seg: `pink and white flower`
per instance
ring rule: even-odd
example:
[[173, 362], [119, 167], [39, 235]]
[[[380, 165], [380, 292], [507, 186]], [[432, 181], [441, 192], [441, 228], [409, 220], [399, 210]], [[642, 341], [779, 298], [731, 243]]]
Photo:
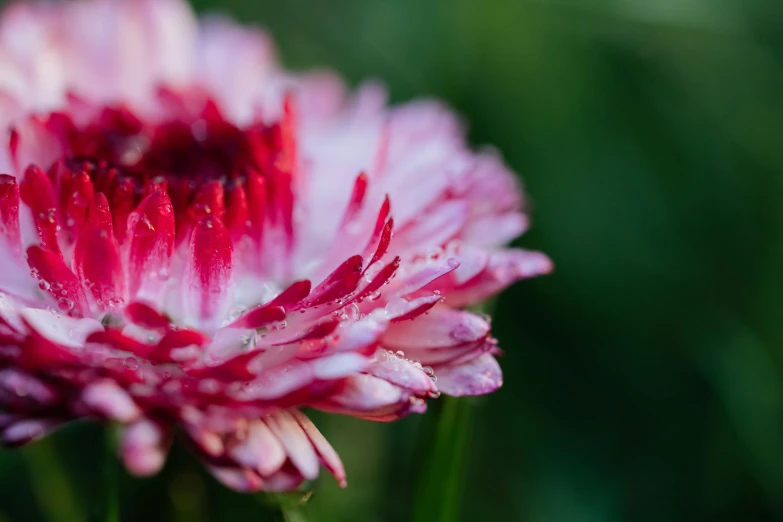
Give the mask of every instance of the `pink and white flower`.
[[287, 490], [317, 476], [320, 462], [343, 484], [346, 477], [339, 457], [301, 410], [311, 408], [386, 422], [424, 409], [430, 397], [490, 393], [502, 384], [497, 345], [486, 319], [461, 309], [486, 299], [517, 280], [550, 272], [552, 266], [545, 254], [503, 247], [527, 228], [522, 192], [516, 179], [494, 152], [469, 150], [458, 120], [438, 102], [420, 101], [388, 108], [382, 87], [367, 83], [351, 94], [338, 78], [326, 73], [294, 74], [279, 68], [268, 36], [221, 19], [198, 20], [180, 0], [88, 0], [69, 3], [15, 4], [5, 10], [0, 24], [0, 123], [8, 131], [0, 151], [0, 436], [5, 445], [26, 444], [69, 420], [86, 417], [115, 421], [124, 427], [119, 452], [130, 472], [144, 476], [160, 470], [175, 426], [218, 479], [236, 490]]

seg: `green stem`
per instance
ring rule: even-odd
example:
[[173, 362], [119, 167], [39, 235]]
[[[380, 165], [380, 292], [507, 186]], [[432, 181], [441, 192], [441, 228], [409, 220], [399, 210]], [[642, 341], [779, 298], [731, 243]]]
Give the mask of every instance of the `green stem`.
[[290, 506], [288, 507], [282, 507], [281, 510], [284, 522], [306, 522], [306, 518], [302, 511], [299, 507]]
[[425, 469], [415, 498], [413, 522], [458, 522], [461, 511], [461, 500], [467, 462], [467, 450], [471, 433], [471, 422], [473, 414], [473, 407], [468, 398], [444, 398], [436, 430], [435, 436]]
[[105, 428], [104, 441], [103, 468], [102, 472], [103, 478], [102, 485], [103, 497], [98, 505], [94, 518], [95, 522], [120, 522], [119, 503], [119, 490], [118, 486], [119, 472], [119, 467], [116, 454], [116, 440], [117, 436], [115, 427], [108, 424]]
[[311, 491], [295, 491], [284, 493], [262, 493], [256, 497], [261, 504], [268, 510], [273, 513], [272, 518], [277, 522], [306, 522], [307, 518], [304, 514], [303, 507], [309, 499], [311, 495]]
[[44, 515], [49, 522], [68, 522], [85, 520], [84, 515], [77, 503], [65, 471], [53, 444], [53, 437], [49, 436], [26, 449], [26, 462], [31, 481], [33, 492]]

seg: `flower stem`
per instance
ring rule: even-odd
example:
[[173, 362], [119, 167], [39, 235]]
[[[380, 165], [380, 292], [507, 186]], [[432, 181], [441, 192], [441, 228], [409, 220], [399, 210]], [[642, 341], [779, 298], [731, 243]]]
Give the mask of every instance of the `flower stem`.
[[430, 452], [414, 502], [413, 522], [456, 522], [460, 519], [462, 493], [467, 461], [467, 448], [471, 433], [471, 422], [473, 414], [473, 406], [468, 398], [455, 398], [445, 397], [443, 402]]
[[85, 519], [84, 514], [77, 502], [66, 472], [53, 443], [53, 436], [50, 436], [25, 449], [27, 465], [33, 490], [43, 514], [48, 522], [68, 522]]
[[300, 508], [292, 506], [285, 506], [281, 508], [282, 517], [284, 522], [306, 522], [306, 518]]
[[304, 515], [303, 508], [304, 504], [308, 501], [311, 495], [312, 491], [296, 491], [284, 493], [262, 493], [256, 497], [263, 506], [273, 513], [275, 522], [306, 522], [308, 518]]
[[119, 490], [118, 486], [119, 472], [116, 454], [116, 441], [117, 435], [115, 426], [107, 425], [104, 429], [104, 446], [102, 478], [103, 493], [103, 497], [94, 518], [95, 522], [120, 522], [119, 503]]

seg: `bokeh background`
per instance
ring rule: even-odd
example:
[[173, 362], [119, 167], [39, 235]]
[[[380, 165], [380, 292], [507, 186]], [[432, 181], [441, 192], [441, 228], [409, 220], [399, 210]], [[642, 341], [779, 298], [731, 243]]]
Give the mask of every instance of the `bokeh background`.
[[[494, 330], [504, 349], [505, 387], [490, 397], [433, 405], [430, 414], [387, 425], [319, 415], [315, 418], [346, 462], [351, 486], [342, 491], [326, 476], [302, 512], [306, 519], [320, 522], [495, 521], [546, 522], [783, 521], [783, 70], [783, 4], [778, 0], [561, 0], [197, 0], [198, 11], [221, 10], [245, 22], [264, 25], [277, 40], [284, 63], [295, 68], [325, 66], [339, 70], [354, 84], [369, 76], [386, 81], [394, 102], [427, 95], [447, 100], [468, 122], [471, 142], [497, 146], [522, 177], [531, 196], [534, 226], [519, 244], [548, 252], [557, 264], [556, 274], [512, 287], [495, 304]], [[74, 522], [91, 518], [96, 493], [106, 484], [99, 451], [103, 434], [98, 426], [76, 425], [22, 450], [0, 451], [0, 522]], [[269, 515], [259, 497], [238, 495], [218, 486], [183, 449], [177, 447], [162, 474], [146, 481], [120, 476], [122, 520], [151, 522], [264, 521]], [[458, 419], [450, 427], [433, 442], [443, 415]], [[443, 490], [452, 508], [442, 510]]]

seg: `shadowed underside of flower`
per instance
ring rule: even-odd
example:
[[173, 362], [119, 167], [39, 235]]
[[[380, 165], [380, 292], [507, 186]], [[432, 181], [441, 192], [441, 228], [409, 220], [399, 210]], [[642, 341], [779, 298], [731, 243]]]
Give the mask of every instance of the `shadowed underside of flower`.
[[526, 229], [521, 189], [495, 153], [469, 151], [456, 118], [437, 103], [424, 101], [387, 109], [383, 89], [369, 83], [350, 95], [337, 78], [325, 73], [294, 75], [279, 68], [265, 34], [217, 18], [198, 23], [184, 3], [177, 1], [89, 1], [67, 4], [19, 4], [7, 8], [0, 23], [0, 120], [10, 131], [0, 153], [0, 317], [0, 439], [9, 446], [27, 443], [69, 420], [86, 417], [122, 423], [120, 454], [131, 473], [146, 475], [160, 470], [175, 429], [220, 481], [238, 490], [287, 490], [317, 476], [321, 463], [343, 484], [346, 476], [337, 454], [300, 409], [307, 407], [386, 422], [426, 408], [426, 401], [441, 394], [474, 395], [494, 391], [502, 381], [488, 319], [459, 309], [486, 299], [516, 280], [549, 272], [552, 266], [544, 254], [502, 247]]

